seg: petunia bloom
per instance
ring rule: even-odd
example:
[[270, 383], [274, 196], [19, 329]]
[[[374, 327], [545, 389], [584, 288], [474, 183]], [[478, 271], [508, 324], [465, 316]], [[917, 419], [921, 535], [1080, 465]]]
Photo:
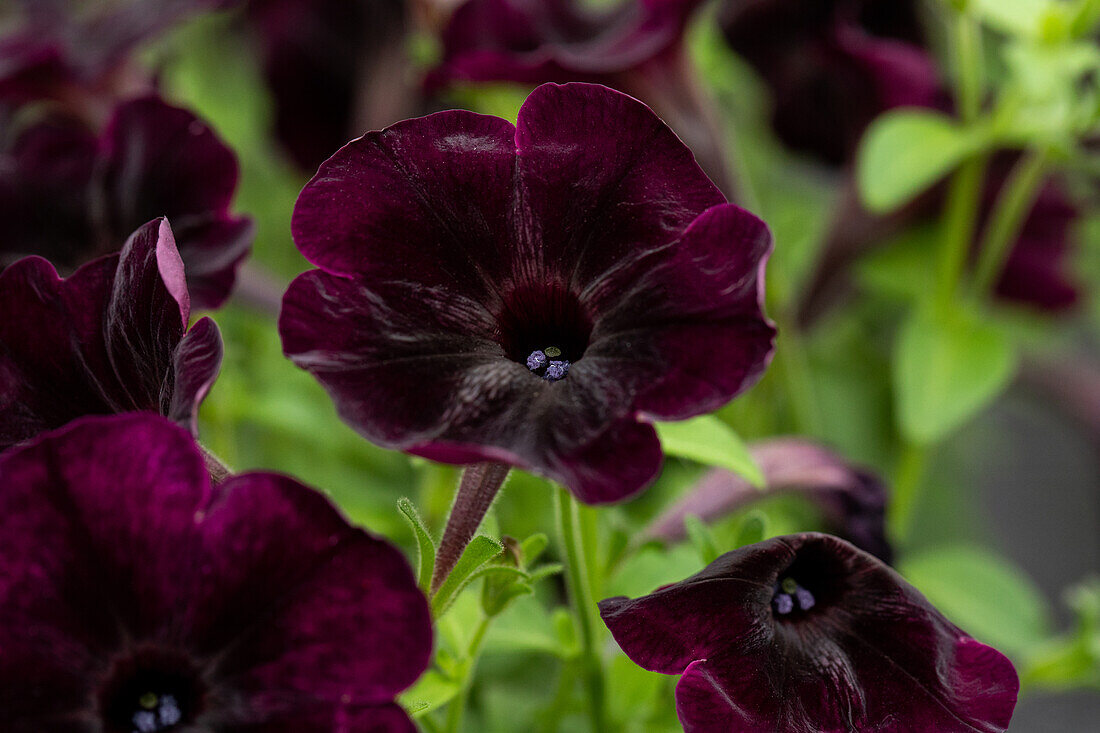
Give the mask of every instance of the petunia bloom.
[[939, 733], [994, 733], [1006, 730], [1015, 705], [1019, 684], [1013, 665], [994, 649], [972, 639], [942, 616], [919, 592], [883, 563], [836, 537], [814, 533], [778, 537], [724, 554], [697, 575], [638, 599], [614, 598], [600, 602], [601, 615], [626, 655], [650, 671], [682, 675], [676, 690], [677, 711], [686, 733], [764, 732], [813, 733], [852, 731], [935, 731]]
[[0, 451], [84, 415], [140, 411], [158, 412], [195, 432], [198, 406], [216, 378], [222, 355], [221, 339], [215, 323], [205, 317], [188, 329], [190, 306], [181, 261], [167, 220], [159, 219], [146, 223], [131, 236], [120, 253], [90, 262], [63, 281], [50, 263], [39, 257], [24, 258], [0, 273]]
[[529, 469], [563, 483], [586, 503], [620, 501], [654, 480], [663, 458], [651, 420], [680, 420], [718, 408], [760, 376], [771, 354], [774, 330], [762, 313], [762, 269], [772, 243], [762, 221], [725, 200], [674, 134], [644, 105], [610, 89], [590, 84], [546, 85], [536, 88], [521, 108], [517, 124], [464, 111], [449, 111], [403, 122], [352, 142], [323, 164], [297, 201], [291, 227], [301, 253], [322, 269], [301, 274], [285, 294], [280, 326], [285, 353], [324, 384], [346, 422], [377, 444], [450, 463], [498, 462]]
[[507, 81], [528, 84], [579, 82], [600, 83], [633, 96], [648, 104], [688, 144], [712, 179], [724, 186], [726, 174], [723, 151], [710, 103], [706, 100], [684, 51], [685, 27], [702, 0], [624, 0], [598, 11], [578, 0], [470, 0], [457, 8], [443, 33], [443, 59], [426, 79], [429, 90], [469, 82]]
[[646, 532], [648, 536], [667, 541], [681, 540], [685, 537], [684, 517], [693, 515], [707, 521], [726, 515], [769, 497], [788, 494], [803, 496], [819, 508], [830, 530], [859, 548], [888, 563], [892, 561], [893, 551], [886, 537], [885, 520], [887, 490], [881, 479], [872, 472], [851, 465], [839, 455], [815, 443], [800, 438], [778, 438], [750, 445], [750, 452], [764, 474], [766, 485], [763, 492], [738, 475], [724, 469], [712, 469], [687, 491], [682, 499], [655, 519]]
[[935, 65], [926, 48], [914, 0], [727, 0], [720, 19], [729, 45], [761, 74], [773, 95], [773, 126], [780, 139], [793, 149], [812, 155], [831, 165], [841, 165], [849, 161], [867, 125], [881, 112], [900, 106], [936, 106], [942, 103], [942, 85]]
[[185, 431], [152, 414], [86, 418], [0, 456], [0, 719], [9, 733], [150, 733], [168, 731], [299, 733], [413, 733], [415, 727], [392, 698], [425, 670], [432, 646], [429, 609], [404, 558], [393, 546], [349, 525], [322, 495], [287, 477], [265, 473], [242, 474], [212, 487], [199, 451]]
[[298, 166], [311, 171], [350, 139], [373, 127], [379, 127], [405, 117], [416, 98], [409, 93], [407, 61], [402, 53], [409, 11], [404, 0], [250, 0], [246, 8], [249, 25], [255, 30], [263, 66], [263, 72], [274, 98], [275, 134]]
[[132, 231], [153, 217], [166, 216], [171, 220], [194, 304], [199, 308], [213, 308], [225, 301], [234, 283], [236, 269], [249, 251], [253, 229], [250, 219], [231, 214], [228, 209], [239, 177], [235, 157], [206, 124], [187, 111], [150, 96], [118, 105], [100, 136], [83, 123], [67, 117], [50, 117], [21, 130], [12, 130], [9, 147], [0, 151], [0, 211], [6, 224], [6, 235], [0, 243], [0, 267], [26, 255], [42, 255], [66, 272], [105, 253], [117, 252]]
[[151, 89], [151, 77], [127, 70], [128, 61], [138, 47], [189, 15], [229, 4], [233, 0], [124, 0], [120, 2], [88, 2], [81, 0], [15, 0], [10, 24], [0, 41], [0, 102], [17, 104], [50, 99], [93, 117], [114, 99]]

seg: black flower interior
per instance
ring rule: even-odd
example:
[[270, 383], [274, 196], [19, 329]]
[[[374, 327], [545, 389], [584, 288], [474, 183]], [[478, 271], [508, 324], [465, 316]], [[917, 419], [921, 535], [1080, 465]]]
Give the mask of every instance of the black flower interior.
[[136, 651], [115, 660], [99, 691], [98, 705], [105, 733], [156, 733], [183, 729], [195, 723], [204, 706], [206, 687], [196, 666], [184, 655], [174, 651], [148, 648]]
[[588, 346], [594, 322], [576, 296], [566, 288], [558, 285], [528, 286], [515, 289], [504, 295], [502, 310], [497, 316], [500, 344], [509, 358], [524, 365], [529, 357], [535, 350], [557, 349], [561, 353], [553, 358], [575, 363], [582, 357]]

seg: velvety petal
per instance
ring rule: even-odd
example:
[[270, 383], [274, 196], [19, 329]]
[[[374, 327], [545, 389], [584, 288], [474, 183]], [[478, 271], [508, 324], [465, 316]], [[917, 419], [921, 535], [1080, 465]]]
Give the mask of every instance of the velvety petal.
[[387, 543], [349, 526], [323, 496], [288, 478], [271, 474], [235, 475], [213, 490], [201, 453], [187, 433], [156, 415], [128, 415], [105, 418], [86, 418], [1, 456], [0, 533], [0, 650], [0, 717], [41, 722], [44, 731], [56, 717], [79, 712], [82, 719], [100, 719], [90, 706], [115, 671], [114, 662], [136, 647], [159, 649], [189, 659], [201, 675], [205, 696], [195, 724], [218, 730], [344, 730], [411, 731], [410, 722], [391, 698], [423, 672], [431, 653], [431, 622], [427, 603], [402, 555]]
[[190, 636], [192, 647], [201, 653], [218, 653], [214, 676], [250, 699], [251, 715], [263, 715], [266, 709], [280, 709], [292, 715], [296, 708], [279, 708], [289, 700], [316, 705], [320, 701], [371, 704], [385, 703], [415, 680], [425, 667], [432, 648], [428, 606], [403, 556], [390, 545], [348, 525], [323, 496], [290, 479], [268, 474], [248, 474], [229, 479], [219, 487], [219, 496], [201, 519], [205, 585], [191, 601]]
[[416, 727], [398, 704], [350, 707], [343, 705], [326, 706], [313, 711], [287, 715], [282, 713], [275, 719], [260, 722], [234, 723], [218, 723], [218, 733], [416, 733]]
[[699, 0], [629, 0], [607, 10], [595, 12], [574, 0], [471, 0], [456, 10], [443, 34], [444, 58], [440, 66], [428, 77], [431, 86], [461, 81], [507, 80], [530, 83], [580, 81], [607, 82], [610, 75], [627, 70], [655, 57], [680, 41], [688, 17], [700, 4]]
[[23, 256], [39, 254], [64, 267], [74, 267], [83, 261], [94, 238], [90, 213], [90, 185], [96, 163], [97, 141], [84, 125], [74, 120], [52, 116], [17, 133], [0, 125], [0, 130], [14, 137], [9, 147], [0, 152], [0, 216], [5, 222], [5, 235], [0, 243], [0, 269]]
[[296, 244], [310, 261], [333, 273], [366, 276], [374, 283], [405, 282], [413, 271], [422, 286], [432, 290], [445, 288], [480, 301], [491, 301], [509, 263], [508, 244], [512, 223], [515, 155], [514, 128], [502, 119], [455, 110], [403, 122], [351, 142], [325, 162], [299, 197], [291, 224]]
[[173, 107], [153, 96], [126, 102], [117, 108], [103, 135], [103, 153], [106, 163], [104, 182], [110, 230], [126, 232], [154, 216], [167, 216], [177, 229], [179, 249], [186, 263], [189, 286], [205, 297], [198, 307], [214, 307], [226, 299], [236, 267], [248, 252], [252, 230], [247, 219], [230, 216], [228, 208], [239, 177], [235, 156], [205, 123], [186, 110]]
[[49, 263], [37, 257], [23, 259], [0, 273], [0, 312], [19, 315], [0, 320], [0, 449], [83, 415], [148, 410], [167, 415], [192, 428], [197, 407], [210, 385], [220, 360], [220, 339], [210, 323], [199, 328], [189, 339], [183, 335], [190, 309], [182, 265], [167, 220], [159, 219], [146, 223], [131, 236], [121, 253], [90, 262], [63, 281]]
[[188, 435], [156, 417], [134, 416], [83, 419], [20, 449], [0, 455], [0, 476], [5, 490], [0, 493], [0, 645], [0, 719], [47, 721], [87, 704], [89, 678], [102, 673], [107, 654], [127, 635], [152, 636], [165, 632], [175, 609], [185, 606], [193, 576], [189, 567], [197, 547], [192, 515], [206, 501], [209, 485], [204, 466]]
[[[634, 601], [618, 598], [601, 602], [601, 613], [622, 649], [644, 668], [671, 673], [686, 672], [678, 690], [678, 710], [686, 730], [708, 733], [735, 729], [800, 731], [885, 730], [903, 721], [909, 730], [1004, 732], [1015, 704], [1019, 680], [1004, 655], [967, 637], [888, 567], [837, 538], [810, 533], [777, 538], [725, 554], [698, 575]], [[789, 617], [771, 607], [781, 578], [793, 578], [816, 602]]]
[[[713, 207], [693, 221], [675, 245], [651, 255], [633, 267], [611, 272], [582, 295], [593, 310], [602, 311], [585, 358], [606, 360], [605, 369], [624, 382], [635, 369], [643, 376], [635, 403], [638, 410], [661, 419], [680, 419], [711, 411], [756, 382], [770, 360], [775, 332], [763, 314], [763, 269], [771, 247], [771, 235], [761, 220], [732, 204]], [[606, 303], [608, 293], [618, 290], [614, 305]]]
[[219, 372], [223, 354], [222, 342], [219, 330], [212, 319], [205, 317], [195, 323], [180, 341], [173, 355], [173, 369], [175, 380], [166, 416], [197, 435], [198, 429], [197, 419], [199, 406], [210, 390]]
[[515, 274], [520, 282], [550, 277], [582, 290], [603, 279], [615, 283], [614, 272], [629, 271], [634, 262], [678, 239], [686, 227], [707, 208], [726, 202], [723, 196], [697, 165], [690, 151], [645, 105], [625, 95], [599, 86], [586, 84], [544, 84], [531, 93], [519, 112], [515, 143], [519, 153], [518, 169], [529, 218], [517, 244], [516, 260], [525, 266]]

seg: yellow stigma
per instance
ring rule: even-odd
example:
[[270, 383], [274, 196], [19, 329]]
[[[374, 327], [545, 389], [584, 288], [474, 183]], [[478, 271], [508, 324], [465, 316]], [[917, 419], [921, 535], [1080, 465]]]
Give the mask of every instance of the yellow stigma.
[[159, 700], [158, 695], [151, 692], [147, 692], [140, 697], [138, 701], [139, 705], [143, 708], [149, 710], [155, 709], [157, 707]]

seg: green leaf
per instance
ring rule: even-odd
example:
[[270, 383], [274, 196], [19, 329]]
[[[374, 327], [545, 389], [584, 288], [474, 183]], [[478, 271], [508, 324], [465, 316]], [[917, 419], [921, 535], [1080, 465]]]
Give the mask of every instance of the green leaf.
[[918, 309], [902, 328], [895, 350], [894, 386], [899, 428], [908, 439], [919, 444], [933, 443], [943, 438], [994, 400], [1010, 382], [1017, 364], [1017, 355], [1012, 342], [1003, 331], [963, 311], [937, 316], [929, 309]]
[[709, 415], [678, 422], [663, 422], [654, 424], [665, 453], [696, 461], [703, 464], [725, 468], [741, 476], [754, 485], [762, 488], [765, 484], [764, 475], [750, 454], [744, 442], [730, 427], [716, 417]]
[[1021, 37], [1031, 37], [1037, 35], [1043, 27], [1046, 19], [1058, 11], [1050, 0], [969, 0], [969, 5], [980, 18], [991, 27], [1009, 34]]
[[1005, 559], [982, 548], [970, 546], [952, 546], [936, 548], [908, 556], [899, 566], [900, 572], [952, 621], [974, 637], [1009, 654], [1019, 654], [1047, 640], [1050, 629], [1050, 610], [1042, 595], [1027, 576]]
[[420, 717], [450, 701], [461, 689], [461, 685], [459, 681], [447, 677], [437, 670], [428, 670], [412, 687], [398, 695], [398, 701], [413, 718]]
[[[482, 575], [479, 571], [491, 560], [501, 554], [504, 545], [494, 539], [480, 534], [474, 538], [466, 548], [454, 568], [440, 587], [431, 601], [433, 617], [438, 618], [444, 614], [466, 585]], [[492, 570], [509, 571], [524, 575], [519, 569], [496, 565]]]
[[397, 502], [397, 507], [412, 529], [417, 543], [418, 557], [418, 584], [422, 589], [427, 590], [432, 574], [435, 560], [436, 548], [429, 532], [412, 501], [407, 498], [402, 498]]
[[532, 565], [545, 550], [549, 543], [548, 536], [544, 533], [536, 533], [523, 540], [520, 545], [522, 560], [526, 567]]
[[735, 549], [762, 541], [767, 536], [769, 520], [768, 515], [759, 510], [751, 510], [742, 518], [735, 531], [735, 539], [731, 549]]
[[954, 169], [962, 161], [989, 144], [991, 138], [982, 128], [965, 129], [943, 113], [924, 110], [901, 109], [885, 113], [873, 121], [861, 142], [857, 157], [857, 182], [860, 195], [865, 205], [874, 213], [887, 213], [903, 205]]
[[708, 527], [704, 524], [698, 516], [690, 514], [684, 517], [683, 522], [688, 537], [705, 565], [710, 565], [719, 555], [714, 538]]

